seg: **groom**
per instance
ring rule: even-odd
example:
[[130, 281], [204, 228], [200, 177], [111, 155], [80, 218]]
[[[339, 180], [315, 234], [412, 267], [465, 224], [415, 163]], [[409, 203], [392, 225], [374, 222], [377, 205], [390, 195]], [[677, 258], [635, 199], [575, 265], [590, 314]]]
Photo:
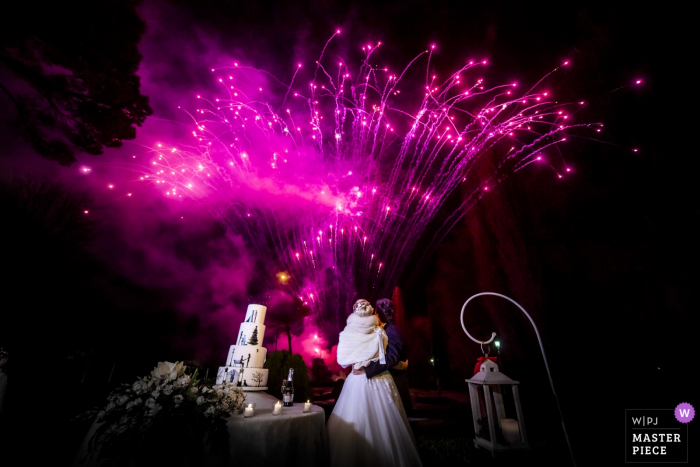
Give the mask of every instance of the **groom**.
[[[385, 355], [385, 363], [382, 364], [377, 361], [371, 362], [368, 366], [353, 371], [353, 374], [358, 375], [365, 374], [368, 380], [388, 370], [391, 374], [394, 380], [402, 400], [405, 409], [407, 413], [412, 409], [412, 405], [408, 385], [408, 379], [406, 373], [407, 362], [406, 353], [401, 336], [397, 326], [393, 323], [394, 313], [394, 309], [392, 301], [388, 299], [381, 299], [376, 302], [376, 312], [380, 322], [384, 327], [388, 340]], [[398, 365], [403, 369], [399, 369], [393, 368]]]

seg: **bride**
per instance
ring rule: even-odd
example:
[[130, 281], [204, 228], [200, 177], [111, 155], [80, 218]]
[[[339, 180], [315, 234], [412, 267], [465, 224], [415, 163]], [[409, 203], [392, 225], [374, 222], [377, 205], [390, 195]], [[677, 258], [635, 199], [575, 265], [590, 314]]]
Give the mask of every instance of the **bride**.
[[[386, 371], [370, 379], [363, 374], [349, 374], [327, 425], [331, 463], [332, 467], [357, 466], [421, 466], [413, 435], [396, 386], [390, 373]], [[388, 338], [368, 301], [358, 300], [353, 307], [353, 313], [348, 317], [346, 328], [341, 332], [337, 352], [339, 364], [344, 367], [352, 365], [354, 370], [359, 370], [375, 360], [385, 364], [385, 352]]]

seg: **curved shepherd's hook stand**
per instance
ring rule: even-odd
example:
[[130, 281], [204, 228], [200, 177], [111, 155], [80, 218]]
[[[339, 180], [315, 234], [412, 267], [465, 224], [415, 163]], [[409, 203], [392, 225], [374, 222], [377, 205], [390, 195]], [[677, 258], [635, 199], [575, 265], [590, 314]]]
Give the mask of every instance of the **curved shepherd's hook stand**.
[[556, 393], [545, 353], [539, 332], [532, 318], [521, 305], [512, 299], [504, 295], [491, 292], [484, 292], [472, 296], [465, 302], [462, 308], [460, 318], [461, 324], [464, 331], [471, 340], [481, 345], [491, 343], [497, 335], [493, 331], [491, 337], [488, 341], [480, 341], [471, 336], [465, 327], [463, 318], [465, 308], [471, 300], [480, 296], [485, 296], [487, 295], [500, 297], [509, 301], [518, 307], [527, 317], [531, 323], [536, 333], [553, 393], [555, 398], [562, 422], [562, 425], [565, 436], [572, 461], [575, 467], [576, 464], [571, 447], [567, 431], [565, 427], [564, 420], [557, 394]]

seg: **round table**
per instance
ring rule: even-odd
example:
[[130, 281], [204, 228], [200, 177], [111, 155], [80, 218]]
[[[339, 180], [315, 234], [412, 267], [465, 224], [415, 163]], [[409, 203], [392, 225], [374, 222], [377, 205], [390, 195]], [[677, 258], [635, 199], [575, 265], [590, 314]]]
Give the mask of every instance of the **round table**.
[[[293, 407], [282, 407], [282, 415], [272, 416], [273, 406], [279, 400], [263, 392], [246, 392], [245, 406], [250, 403], [256, 403], [255, 415], [250, 418], [244, 418], [243, 413], [226, 418], [229, 435], [230, 465], [240, 466], [244, 465], [257, 467], [270, 466], [279, 467], [290, 466], [318, 467], [329, 465], [328, 445], [324, 411], [321, 407], [312, 405], [309, 413], [303, 413], [303, 403], [295, 403]], [[94, 422], [78, 452], [74, 465], [82, 467], [100, 465], [92, 459], [86, 464], [78, 464], [87, 455], [87, 443], [100, 425]], [[222, 466], [220, 457], [206, 456], [200, 465], [209, 466]]]
[[329, 464], [327, 436], [324, 411], [321, 407], [312, 405], [309, 413], [303, 413], [303, 403], [296, 403], [291, 407], [282, 407], [282, 415], [272, 416], [273, 406], [279, 400], [263, 392], [246, 392], [245, 406], [250, 403], [256, 403], [255, 415], [250, 418], [244, 418], [243, 414], [233, 415], [226, 420], [230, 438], [230, 457], [232, 465], [271, 466], [279, 467], [284, 466], [325, 466]]

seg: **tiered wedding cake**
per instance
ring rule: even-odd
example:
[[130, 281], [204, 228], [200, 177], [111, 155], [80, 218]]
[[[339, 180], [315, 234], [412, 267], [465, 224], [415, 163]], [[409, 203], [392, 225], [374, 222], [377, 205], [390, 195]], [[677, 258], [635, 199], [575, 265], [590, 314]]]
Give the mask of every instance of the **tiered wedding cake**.
[[262, 344], [265, 332], [265, 327], [264, 323], [266, 311], [266, 307], [262, 305], [252, 304], [248, 306], [244, 321], [240, 326], [236, 339], [236, 343], [230, 347], [225, 367], [220, 367], [217, 374], [216, 384], [227, 381], [236, 383], [246, 391], [266, 390], [269, 370], [263, 368], [266, 358], [267, 349]]

